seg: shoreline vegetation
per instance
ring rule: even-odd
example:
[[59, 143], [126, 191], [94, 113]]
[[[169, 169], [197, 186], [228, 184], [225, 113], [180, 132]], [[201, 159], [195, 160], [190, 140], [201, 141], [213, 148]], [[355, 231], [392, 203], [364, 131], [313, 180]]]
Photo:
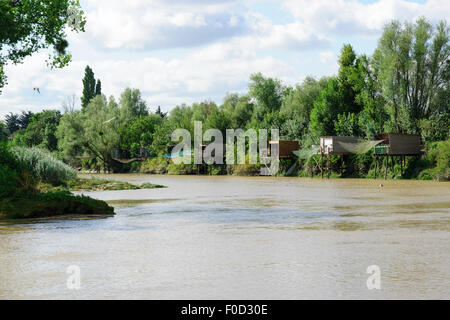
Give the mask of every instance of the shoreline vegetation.
[[[450, 138], [449, 140], [430, 143], [426, 148], [422, 157], [408, 157], [405, 162], [402, 175], [402, 169], [400, 163], [395, 163], [393, 167], [389, 164], [387, 172], [387, 179], [402, 179], [423, 180], [450, 181]], [[183, 164], [178, 165], [171, 163], [169, 159], [160, 156], [137, 163], [133, 166], [135, 170], [130, 170], [131, 173], [154, 174], [183, 175], [214, 175], [257, 176], [260, 172], [261, 164], [219, 165], [207, 165]], [[358, 155], [348, 155], [344, 156], [344, 162], [341, 169], [340, 157], [336, 156], [331, 156], [331, 166], [332, 168], [330, 178], [362, 178], [373, 179], [375, 176], [375, 166], [373, 160], [373, 152], [371, 151], [366, 154]], [[319, 165], [320, 155], [316, 155], [314, 160], [292, 159], [280, 159], [280, 169], [278, 176], [321, 178], [321, 173]], [[384, 171], [378, 174], [379, 179], [384, 179]]]
[[[84, 76], [79, 75], [83, 85], [81, 110], [74, 95], [63, 102], [64, 114], [57, 110], [44, 110], [37, 113], [27, 112], [6, 114], [4, 122], [0, 121], [0, 140], [7, 140], [11, 147], [35, 147], [46, 150], [56, 158], [80, 171], [117, 173], [210, 174], [258, 175], [260, 165], [212, 166], [201, 168], [192, 164], [176, 165], [165, 158], [179, 141], [171, 141], [172, 132], [182, 128], [194, 138], [195, 122], [202, 122], [202, 136], [212, 129], [226, 137], [227, 130], [268, 130], [268, 140], [272, 140], [271, 129], [279, 129], [279, 139], [298, 143], [299, 150], [308, 152], [319, 145], [321, 137], [332, 136], [352, 137], [365, 142], [376, 141], [388, 133], [419, 135], [424, 153], [419, 157], [407, 156], [403, 175], [398, 159], [391, 158], [387, 178], [449, 181], [450, 127], [450, 28], [445, 20], [433, 24], [423, 16], [414, 21], [401, 23], [395, 20], [386, 24], [373, 54], [357, 54], [351, 44], [343, 44], [337, 61], [338, 67], [337, 73], [319, 78], [308, 76], [296, 85], [285, 84], [281, 80], [258, 73], [250, 74], [247, 92], [227, 93], [220, 104], [210, 100], [170, 106], [170, 112], [163, 112], [159, 106], [150, 107], [137, 88], [125, 88], [119, 97], [106, 96], [92, 69], [86, 65]], [[343, 167], [338, 156], [331, 158], [332, 177], [373, 178], [376, 164], [372, 150], [366, 153], [344, 156]], [[282, 160], [279, 175], [311, 177], [320, 175], [318, 163], [320, 156], [315, 158]], [[150, 159], [140, 163], [136, 160]]]
[[114, 216], [114, 208], [104, 201], [95, 199], [84, 195], [73, 195], [71, 191], [131, 190], [142, 189], [164, 188], [165, 186], [147, 183], [138, 186], [125, 182], [107, 180], [94, 178], [88, 179], [78, 177], [74, 169], [53, 157], [47, 152], [34, 148], [11, 148], [5, 143], [0, 143], [0, 219], [25, 219], [64, 216]]

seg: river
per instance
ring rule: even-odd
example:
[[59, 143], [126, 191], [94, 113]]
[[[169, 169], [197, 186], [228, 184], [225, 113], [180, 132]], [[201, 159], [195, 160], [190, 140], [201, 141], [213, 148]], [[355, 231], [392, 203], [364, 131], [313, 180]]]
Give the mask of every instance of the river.
[[[116, 208], [117, 216], [100, 219], [76, 219], [72, 218], [0, 223], [0, 299], [294, 299], [450, 299], [450, 183], [340, 179], [330, 180], [289, 178], [126, 175], [99, 175], [108, 178], [138, 184], [148, 182], [166, 185], [166, 189], [85, 192], [90, 196], [107, 201]], [[81, 286], [78, 290], [67, 289], [67, 281], [71, 274], [66, 273], [68, 266], [76, 266], [80, 270]], [[379, 289], [368, 290], [368, 266], [378, 266]]]

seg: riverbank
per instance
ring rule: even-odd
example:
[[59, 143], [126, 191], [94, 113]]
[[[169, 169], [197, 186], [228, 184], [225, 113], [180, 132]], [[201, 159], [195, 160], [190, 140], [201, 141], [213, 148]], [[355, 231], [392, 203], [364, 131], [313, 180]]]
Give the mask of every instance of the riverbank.
[[112, 191], [127, 190], [150, 189], [165, 188], [167, 187], [162, 185], [149, 183], [144, 183], [138, 186], [127, 182], [104, 179], [101, 179], [93, 177], [87, 178], [83, 178], [77, 177], [76, 179], [72, 179], [67, 181], [62, 184], [56, 186], [51, 184], [42, 183], [38, 185], [38, 189], [42, 192], [49, 192], [72, 191]]
[[113, 207], [108, 205], [106, 202], [81, 195], [73, 195], [70, 191], [113, 191], [128, 190], [151, 189], [165, 188], [165, 186], [156, 184], [144, 183], [138, 186], [127, 182], [94, 178], [78, 178], [69, 180], [59, 185], [54, 185], [42, 182], [38, 183], [36, 187], [37, 193], [5, 198], [0, 200], [0, 219], [24, 219], [61, 216], [65, 215], [88, 216], [111, 216], [115, 214]]
[[50, 192], [48, 193], [42, 193], [26, 197], [26, 196], [6, 198], [0, 200], [0, 219], [24, 219], [61, 216], [65, 215], [102, 216], [111, 216], [115, 214], [113, 208], [103, 201], [84, 196], [79, 196], [73, 195], [68, 192]]
[[[378, 167], [378, 177], [399, 180], [403, 179], [420, 180], [450, 181], [450, 140], [431, 143], [427, 146], [422, 156], [405, 157], [405, 162], [401, 164], [398, 157], [392, 157], [389, 161], [387, 171], [386, 164], [376, 160], [373, 155], [373, 150], [363, 154], [355, 154], [345, 155], [341, 163], [341, 156], [330, 156], [330, 178], [349, 178], [374, 179]], [[168, 159], [161, 156], [152, 158], [137, 164], [131, 173], [180, 175], [201, 175], [218, 176], [223, 175], [246, 176], [259, 176], [261, 164], [216, 165], [174, 164]], [[284, 177], [311, 177], [322, 178], [321, 167], [324, 171], [324, 177], [328, 176], [326, 159], [322, 159], [318, 154], [306, 159], [281, 159], [277, 176]]]

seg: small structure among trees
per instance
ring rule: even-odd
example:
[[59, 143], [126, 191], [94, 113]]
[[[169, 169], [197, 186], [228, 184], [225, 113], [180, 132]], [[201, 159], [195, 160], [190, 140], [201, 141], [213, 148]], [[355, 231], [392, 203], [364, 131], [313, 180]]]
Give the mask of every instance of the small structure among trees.
[[375, 167], [375, 179], [377, 175], [378, 157], [385, 157], [385, 180], [387, 177], [388, 160], [391, 159], [392, 168], [394, 168], [394, 161], [396, 156], [400, 159], [401, 169], [401, 173], [403, 176], [403, 168], [405, 161], [405, 156], [419, 156], [421, 152], [422, 145], [420, 135], [412, 134], [390, 133], [386, 133], [377, 136], [377, 139], [382, 140], [382, 142], [374, 147]]
[[270, 154], [270, 150], [272, 149], [272, 145], [276, 145], [278, 144], [279, 155], [279, 159], [283, 159], [294, 158], [296, 157], [294, 153], [294, 151], [298, 151], [300, 149], [299, 144], [299, 142], [295, 140], [281, 140], [277, 141], [269, 141], [270, 148], [268, 149]]

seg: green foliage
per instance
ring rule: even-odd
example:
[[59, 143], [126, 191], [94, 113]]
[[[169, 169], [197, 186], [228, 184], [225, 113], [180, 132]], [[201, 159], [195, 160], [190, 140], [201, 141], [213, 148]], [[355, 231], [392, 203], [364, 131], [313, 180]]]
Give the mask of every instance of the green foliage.
[[71, 167], [56, 159], [48, 153], [40, 149], [34, 148], [13, 147], [11, 151], [16, 159], [26, 167], [31, 172], [33, 176], [44, 182], [53, 183], [60, 183], [66, 180], [76, 178], [76, 171]]
[[262, 121], [267, 113], [279, 112], [281, 108], [282, 103], [284, 96], [285, 89], [279, 80], [265, 77], [260, 73], [255, 73], [250, 78], [249, 91], [249, 95], [256, 100], [256, 106], [254, 110], [254, 119], [257, 121]]
[[168, 159], [167, 159], [162, 156], [160, 156], [155, 158], [149, 159], [141, 163], [139, 170], [139, 172], [143, 173], [162, 174], [167, 173], [169, 163]]
[[66, 31], [67, 26], [74, 31], [84, 31], [85, 20], [78, 1], [72, 0], [43, 0], [39, 1], [29, 0], [22, 0], [20, 1], [0, 1], [0, 19], [1, 23], [0, 32], [0, 93], [2, 88], [6, 82], [6, 76], [3, 70], [3, 66], [10, 61], [15, 64], [21, 63], [23, 59], [42, 49], [51, 48], [55, 49], [55, 54], [50, 59], [49, 64], [53, 67], [64, 67], [70, 61], [71, 55], [66, 50], [68, 46]]
[[9, 132], [9, 131], [6, 125], [3, 121], [0, 121], [0, 142], [4, 141], [8, 138]]
[[60, 112], [56, 110], [45, 110], [41, 112], [33, 115], [27, 127], [20, 132], [20, 134], [15, 136], [15, 144], [20, 146], [20, 145], [28, 147], [36, 147], [42, 148], [52, 152], [57, 150], [58, 141], [56, 135], [56, 131], [62, 116]]
[[323, 78], [318, 81], [311, 77], [306, 77], [306, 78], [301, 85], [297, 85], [285, 98], [280, 111], [280, 116], [284, 119], [280, 129], [280, 135], [286, 139], [299, 140], [306, 134], [309, 128], [310, 115], [315, 101], [318, 97], [320, 93], [327, 85], [327, 79]]
[[94, 215], [92, 216], [114, 215], [114, 208], [108, 205], [106, 202], [81, 195], [82, 196], [75, 196], [65, 191], [38, 194], [33, 197], [19, 198], [9, 198], [0, 200], [0, 218], [17, 219], [25, 219], [46, 217], [51, 216], [53, 217], [65, 215]]
[[85, 70], [85, 74], [83, 80], [82, 79], [83, 87], [83, 91], [81, 99], [82, 110], [85, 111], [85, 110], [87, 106], [96, 95], [96, 82], [93, 71], [92, 70], [89, 66], [86, 66]]
[[11, 151], [5, 142], [0, 142], [0, 198], [9, 197], [28, 192], [33, 189], [35, 182], [35, 178], [27, 169], [24, 164], [19, 161]]
[[419, 121], [419, 126], [422, 133], [422, 137], [425, 142], [431, 142], [447, 140], [450, 136], [450, 111], [445, 113], [441, 113], [432, 115], [429, 119], [423, 119]]
[[427, 180], [450, 181], [450, 140], [445, 141], [435, 142], [430, 145], [424, 160], [425, 165], [427, 169], [421, 172], [418, 177], [420, 179]]
[[239, 165], [235, 165], [233, 169], [233, 175], [238, 176], [258, 176], [260, 173], [260, 165], [254, 164], [237, 164]]
[[418, 133], [418, 120], [426, 118], [441, 107], [442, 100], [437, 95], [442, 93], [442, 88], [448, 87], [448, 80], [446, 76], [449, 62], [448, 57], [450, 52], [449, 39], [449, 27], [442, 21], [435, 29], [425, 18], [420, 18], [414, 23], [401, 23], [394, 21], [386, 25], [377, 49], [374, 55], [376, 58], [374, 62], [379, 73], [379, 78], [381, 82], [382, 93], [387, 102], [388, 108], [386, 109], [390, 119], [384, 128], [397, 132]]
[[124, 150], [130, 151], [130, 157], [133, 158], [139, 156], [139, 151], [141, 146], [145, 147], [149, 147], [153, 144], [153, 139], [156, 128], [161, 124], [162, 118], [157, 114], [152, 114], [144, 118], [138, 118], [135, 120], [128, 123], [123, 124], [119, 129], [120, 137], [120, 147]]
[[135, 119], [148, 116], [149, 112], [148, 113], [148, 108], [145, 101], [141, 97], [140, 91], [137, 89], [126, 88], [122, 94], [120, 100], [120, 116], [122, 123], [126, 123]]
[[327, 87], [323, 89], [314, 104], [314, 107], [311, 112], [310, 127], [310, 134], [318, 139], [320, 136], [331, 135], [335, 135], [334, 122], [337, 118], [337, 116], [340, 112], [339, 106], [342, 100], [342, 94], [339, 89], [339, 81], [335, 78], [329, 78]]
[[338, 114], [337, 119], [334, 123], [335, 131], [338, 136], [354, 136], [356, 137], [361, 135], [358, 120], [358, 116], [353, 113], [345, 113], [341, 114]]

